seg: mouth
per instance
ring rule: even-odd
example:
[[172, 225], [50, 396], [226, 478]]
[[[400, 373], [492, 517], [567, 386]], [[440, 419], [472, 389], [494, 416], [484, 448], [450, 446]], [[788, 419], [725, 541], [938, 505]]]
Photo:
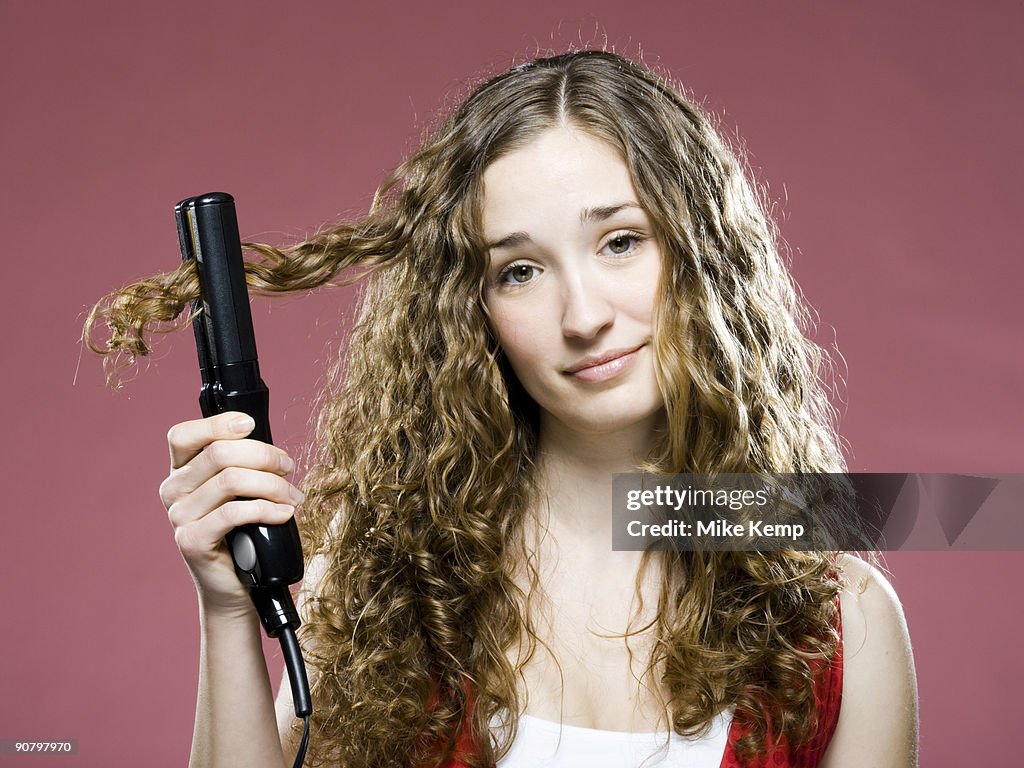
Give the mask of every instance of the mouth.
[[645, 342], [637, 346], [616, 349], [583, 358], [564, 370], [564, 374], [581, 380], [594, 382], [606, 380], [618, 375], [630, 367], [635, 360], [639, 350], [645, 346]]

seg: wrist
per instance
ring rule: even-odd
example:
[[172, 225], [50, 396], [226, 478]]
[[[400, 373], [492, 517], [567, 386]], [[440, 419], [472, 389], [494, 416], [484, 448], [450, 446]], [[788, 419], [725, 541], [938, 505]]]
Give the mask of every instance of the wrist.
[[205, 600], [200, 596], [199, 603], [200, 620], [203, 626], [210, 624], [247, 625], [252, 624], [259, 625], [259, 618], [252, 602], [226, 604], [215, 601]]

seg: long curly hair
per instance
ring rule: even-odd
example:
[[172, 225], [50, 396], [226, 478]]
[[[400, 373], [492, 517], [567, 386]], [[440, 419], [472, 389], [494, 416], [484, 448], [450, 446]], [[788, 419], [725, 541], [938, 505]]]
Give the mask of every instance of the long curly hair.
[[[322, 566], [310, 590], [300, 640], [315, 674], [311, 765], [380, 766], [441, 765], [469, 726], [480, 744], [471, 765], [489, 766], [511, 746], [520, 707], [515, 666], [504, 653], [524, 633], [534, 653], [538, 639], [530, 608], [542, 586], [523, 531], [538, 492], [536, 477], [537, 407], [517, 382], [488, 326], [483, 296], [486, 255], [481, 226], [482, 175], [489, 164], [558, 125], [571, 125], [607, 142], [624, 160], [665, 255], [652, 347], [669, 427], [640, 469], [662, 472], [842, 472], [845, 468], [825, 387], [828, 356], [804, 335], [808, 317], [781, 258], [764, 198], [710, 121], [671, 79], [609, 51], [581, 50], [524, 62], [480, 84], [381, 185], [365, 218], [335, 225], [287, 248], [248, 243], [247, 284], [261, 293], [307, 290], [337, 281], [366, 280], [360, 312], [346, 350], [332, 365], [319, 416], [300, 518], [304, 546]], [[762, 754], [766, 740], [800, 746], [816, 734], [813, 667], [838, 649], [836, 552], [660, 552], [662, 570], [653, 648], [646, 670], [669, 692], [663, 717], [679, 735], [699, 735], [719, 711], [731, 705], [752, 730], [736, 747], [741, 760]], [[178, 318], [199, 290], [191, 263], [109, 294], [89, 315], [83, 336], [93, 351], [133, 360], [148, 351], [146, 329]], [[529, 565], [531, 588], [523, 591], [511, 576], [516, 563]], [[105, 345], [91, 338], [101, 318], [111, 333]], [[492, 731], [494, 717], [511, 728]]]

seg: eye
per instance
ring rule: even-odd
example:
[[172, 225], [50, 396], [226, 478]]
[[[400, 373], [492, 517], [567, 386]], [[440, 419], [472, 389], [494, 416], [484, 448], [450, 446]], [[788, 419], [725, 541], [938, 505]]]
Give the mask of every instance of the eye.
[[[606, 243], [602, 251], [609, 248], [609, 255], [616, 256], [622, 256], [627, 255], [633, 251], [645, 240], [644, 236], [632, 231], [627, 231], [614, 234]], [[629, 247], [632, 241], [634, 247]]]
[[527, 263], [513, 263], [501, 270], [496, 279], [496, 283], [500, 285], [524, 285], [531, 281], [540, 270], [536, 267]]

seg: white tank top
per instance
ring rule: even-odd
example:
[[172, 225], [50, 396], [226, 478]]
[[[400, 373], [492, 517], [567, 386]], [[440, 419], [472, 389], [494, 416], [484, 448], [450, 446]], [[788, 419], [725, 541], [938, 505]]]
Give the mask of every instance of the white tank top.
[[526, 714], [520, 715], [517, 737], [510, 750], [497, 764], [497, 768], [678, 768], [719, 768], [725, 752], [734, 709], [730, 706], [713, 718], [709, 731], [703, 738], [689, 739], [669, 731], [640, 733], [600, 730], [562, 724], [537, 718]]

